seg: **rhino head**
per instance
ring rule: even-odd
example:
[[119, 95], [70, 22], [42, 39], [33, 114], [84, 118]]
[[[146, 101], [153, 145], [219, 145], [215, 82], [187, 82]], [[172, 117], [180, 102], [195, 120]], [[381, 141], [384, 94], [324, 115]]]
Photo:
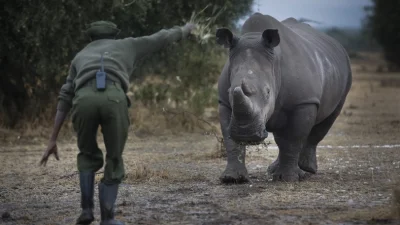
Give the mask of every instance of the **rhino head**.
[[219, 28], [216, 33], [217, 43], [224, 46], [229, 49], [229, 71], [230, 87], [228, 91], [230, 104], [232, 109], [232, 113], [229, 128], [230, 137], [236, 142], [250, 144], [256, 144], [262, 142], [268, 135], [266, 129], [266, 125], [274, 110], [276, 97], [277, 98], [279, 82], [275, 75], [277, 68], [274, 68], [274, 48], [281, 42], [277, 29], [268, 29], [261, 32], [247, 33], [239, 37], [232, 34], [230, 30], [226, 28]]

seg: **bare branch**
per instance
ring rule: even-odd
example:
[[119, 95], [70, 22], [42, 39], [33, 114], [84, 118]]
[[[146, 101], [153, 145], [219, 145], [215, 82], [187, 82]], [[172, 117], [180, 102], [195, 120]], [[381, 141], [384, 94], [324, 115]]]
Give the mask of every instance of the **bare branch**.
[[133, 1], [124, 5], [124, 7], [127, 7], [131, 5], [137, 1], [135, 0], [133, 0]]

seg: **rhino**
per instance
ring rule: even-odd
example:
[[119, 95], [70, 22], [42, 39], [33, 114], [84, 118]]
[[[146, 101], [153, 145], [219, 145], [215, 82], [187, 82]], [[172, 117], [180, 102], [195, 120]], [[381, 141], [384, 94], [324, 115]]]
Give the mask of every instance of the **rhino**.
[[227, 154], [227, 167], [220, 177], [221, 183], [241, 183], [250, 181], [245, 163], [246, 145], [261, 143], [268, 137], [268, 133], [272, 133], [279, 150], [278, 158], [267, 168], [274, 181], [294, 182], [302, 180], [317, 172], [317, 166], [316, 147], [329, 131], [340, 113], [352, 84], [352, 74], [348, 54], [342, 45], [332, 38], [308, 25], [291, 18], [280, 21], [271, 16], [255, 13], [246, 20], [241, 29], [240, 35], [235, 35], [227, 28], [223, 27], [216, 30], [216, 42], [229, 50], [229, 56], [218, 79], [218, 108], [221, 129]]

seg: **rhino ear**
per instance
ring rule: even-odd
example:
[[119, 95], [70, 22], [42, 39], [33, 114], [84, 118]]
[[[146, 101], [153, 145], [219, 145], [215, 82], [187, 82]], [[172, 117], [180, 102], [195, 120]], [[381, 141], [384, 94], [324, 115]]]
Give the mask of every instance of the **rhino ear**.
[[226, 48], [232, 47], [234, 42], [234, 37], [232, 32], [227, 28], [218, 28], [216, 32], [216, 41], [219, 45], [223, 45]]
[[277, 29], [268, 29], [264, 31], [262, 35], [262, 39], [263, 43], [267, 45], [269, 47], [273, 48], [277, 46], [280, 42], [280, 37]]

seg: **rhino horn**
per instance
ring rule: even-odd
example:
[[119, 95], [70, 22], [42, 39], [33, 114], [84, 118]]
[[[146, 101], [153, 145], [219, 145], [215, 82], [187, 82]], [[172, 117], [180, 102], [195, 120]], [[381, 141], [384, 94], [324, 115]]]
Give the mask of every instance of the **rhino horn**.
[[244, 116], [246, 117], [250, 117], [252, 113], [253, 109], [253, 106], [251, 101], [249, 97], [245, 95], [242, 88], [240, 87], [235, 87], [233, 91], [233, 111], [234, 115], [236, 118], [240, 118]]

